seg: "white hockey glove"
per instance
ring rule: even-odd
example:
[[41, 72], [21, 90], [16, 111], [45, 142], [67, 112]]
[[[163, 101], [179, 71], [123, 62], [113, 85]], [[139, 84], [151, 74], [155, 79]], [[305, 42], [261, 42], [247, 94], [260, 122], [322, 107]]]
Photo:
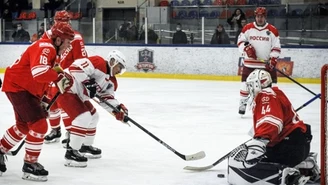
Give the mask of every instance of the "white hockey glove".
[[249, 165], [255, 164], [260, 160], [265, 157], [266, 147], [267, 143], [269, 142], [268, 140], [256, 139], [252, 139], [234, 150], [235, 151], [232, 151], [230, 158], [236, 161], [241, 162], [245, 165], [244, 163], [248, 164]]
[[266, 151], [266, 146], [269, 141], [268, 140], [260, 139], [252, 139], [252, 140], [246, 143], [245, 144], [247, 148], [248, 152], [246, 157], [245, 160], [246, 162], [253, 163], [257, 162], [264, 157], [264, 155]]

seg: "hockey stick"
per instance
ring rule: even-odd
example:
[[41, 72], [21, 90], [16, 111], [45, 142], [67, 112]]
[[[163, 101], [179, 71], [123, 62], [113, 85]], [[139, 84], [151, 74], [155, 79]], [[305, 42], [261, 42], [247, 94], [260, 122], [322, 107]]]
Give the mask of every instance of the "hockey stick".
[[[188, 170], [195, 171], [202, 171], [210, 169], [222, 162], [230, 156], [233, 151], [237, 150], [243, 145], [249, 141], [252, 139], [250, 139], [248, 140], [237, 147], [219, 159], [212, 164], [211, 164], [207, 166], [198, 167], [190, 166], [186, 166], [182, 169]], [[320, 94], [317, 95], [311, 99], [295, 110], [296, 112], [300, 110], [312, 102], [319, 97], [320, 97]]]
[[[205, 152], [203, 151], [198, 152], [194, 154], [189, 155], [185, 155], [180, 153], [167, 144], [149, 131], [144, 128], [131, 118], [127, 116], [126, 116], [128, 120], [140, 129], [146, 133], [161, 144], [178, 156], [184, 160], [188, 161], [201, 159], [205, 157]], [[96, 98], [97, 98], [108, 106], [114, 110], [114, 112], [120, 112], [120, 110], [114, 106], [109, 103], [100, 96], [96, 94]]]
[[[317, 96], [317, 94], [312, 91], [298, 82], [294, 79], [289, 76], [282, 71], [275, 67], [274, 66], [274, 70], [275, 70], [281, 74], [285, 77], [287, 78], [301, 87], [307, 91], [315, 96]], [[269, 61], [267, 60], [258, 60], [256, 61], [261, 61], [266, 64], [268, 64]], [[321, 99], [321, 96], [318, 97]]]
[[248, 140], [231, 151], [216, 161], [212, 164], [207, 166], [198, 167], [190, 166], [186, 166], [182, 169], [188, 170], [195, 171], [202, 171], [210, 169], [227, 159], [231, 154], [233, 151], [237, 150], [241, 147], [247, 142], [251, 140], [250, 138], [249, 140]]
[[296, 112], [307, 106], [307, 105], [311, 103], [318, 98], [322, 97], [321, 96], [320, 92], [319, 94], [318, 94], [314, 97], [305, 103], [295, 110]]
[[[295, 80], [280, 70], [276, 68], [274, 68], [274, 69], [287, 78], [293, 82], [300, 86], [304, 89], [312, 94], [317, 97], [317, 95], [317, 94], [312, 91]], [[318, 96], [320, 98], [321, 100], [321, 96]]]
[[[17, 148], [17, 149], [13, 151], [9, 151], [5, 154], [12, 156], [16, 156], [17, 154], [25, 143], [25, 139], [24, 139]], [[59, 90], [51, 100], [46, 108], [46, 110], [47, 112], [54, 103], [57, 99], [60, 94]]]

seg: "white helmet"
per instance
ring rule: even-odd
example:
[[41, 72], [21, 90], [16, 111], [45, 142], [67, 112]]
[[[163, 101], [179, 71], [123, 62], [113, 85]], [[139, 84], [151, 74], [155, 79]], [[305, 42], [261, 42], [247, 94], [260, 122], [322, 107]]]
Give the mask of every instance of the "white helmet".
[[250, 93], [253, 98], [263, 89], [267, 87], [271, 87], [272, 81], [271, 76], [267, 71], [259, 69], [256, 69], [247, 77], [246, 82], [247, 87]]
[[[120, 74], [123, 74], [126, 70], [126, 59], [125, 55], [121, 52], [117, 50], [112, 50], [114, 51], [109, 52], [108, 56], [106, 58], [107, 61], [109, 66], [110, 66], [111, 72], [110, 76], [114, 76], [113, 73], [113, 69], [117, 64], [121, 64], [123, 66], [120, 72]], [[114, 64], [112, 65], [111, 66], [110, 62], [113, 58], [114, 60]]]

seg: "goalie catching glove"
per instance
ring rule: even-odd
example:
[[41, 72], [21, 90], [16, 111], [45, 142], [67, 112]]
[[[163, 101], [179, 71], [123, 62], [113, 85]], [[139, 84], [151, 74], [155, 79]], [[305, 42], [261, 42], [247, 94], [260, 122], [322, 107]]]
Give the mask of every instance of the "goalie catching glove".
[[266, 147], [266, 146], [269, 141], [264, 139], [252, 139], [234, 150], [231, 154], [230, 159], [234, 160], [236, 162], [242, 164], [239, 166], [246, 166], [255, 164], [263, 158], [265, 157]]
[[114, 114], [116, 119], [124, 123], [127, 123], [128, 121], [128, 110], [125, 106], [124, 104], [121, 104], [117, 106], [117, 109], [120, 111], [118, 112], [113, 111], [113, 115]]

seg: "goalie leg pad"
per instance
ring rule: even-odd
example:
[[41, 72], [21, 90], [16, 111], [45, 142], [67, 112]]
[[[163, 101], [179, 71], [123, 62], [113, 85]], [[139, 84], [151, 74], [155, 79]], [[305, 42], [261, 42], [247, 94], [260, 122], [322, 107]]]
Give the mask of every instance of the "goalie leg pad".
[[307, 177], [301, 174], [300, 175], [300, 171], [294, 168], [290, 168], [283, 165], [277, 163], [259, 162], [251, 167], [247, 168], [242, 168], [234, 167], [229, 160], [228, 173], [228, 183], [232, 185], [252, 185], [256, 184], [267, 185], [304, 185], [308, 181], [310, 177]]
[[280, 185], [281, 183], [282, 172], [285, 167], [285, 166], [275, 163], [258, 162], [255, 165], [243, 168], [238, 167], [238, 165], [234, 165], [231, 161], [232, 159], [229, 158], [228, 164], [228, 183], [234, 185], [252, 185], [256, 184], [267, 185]]

